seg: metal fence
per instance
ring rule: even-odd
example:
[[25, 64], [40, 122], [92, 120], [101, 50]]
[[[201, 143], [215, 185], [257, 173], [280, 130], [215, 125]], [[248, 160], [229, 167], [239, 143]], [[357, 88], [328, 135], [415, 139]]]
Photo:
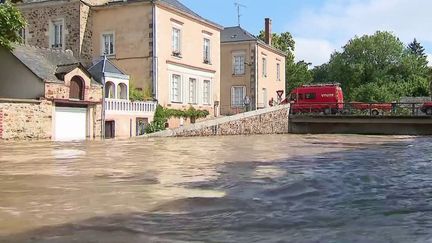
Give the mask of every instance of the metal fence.
[[370, 103], [352, 102], [350, 103], [313, 103], [301, 104], [295, 103], [291, 104], [290, 114], [293, 115], [316, 116], [376, 116], [374, 117], [383, 116], [432, 116], [432, 106], [424, 103]]

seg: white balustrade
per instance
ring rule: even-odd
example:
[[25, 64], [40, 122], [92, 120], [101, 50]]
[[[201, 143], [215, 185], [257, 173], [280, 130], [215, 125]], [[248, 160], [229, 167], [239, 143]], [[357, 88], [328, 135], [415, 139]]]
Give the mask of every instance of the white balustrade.
[[156, 102], [149, 101], [145, 102], [139, 101], [135, 101], [133, 102], [128, 100], [112, 99], [106, 99], [105, 102], [105, 111], [109, 113], [135, 113], [133, 114], [140, 113], [154, 113], [154, 112], [156, 108]]

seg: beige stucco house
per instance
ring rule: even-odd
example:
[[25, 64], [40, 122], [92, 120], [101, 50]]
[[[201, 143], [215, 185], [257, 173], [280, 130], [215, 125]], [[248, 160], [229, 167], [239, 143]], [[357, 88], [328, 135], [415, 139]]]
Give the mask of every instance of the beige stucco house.
[[[75, 56], [90, 67], [104, 55], [113, 63], [130, 76], [130, 83], [150, 94], [162, 106], [179, 109], [186, 109], [192, 106], [196, 108], [209, 110], [211, 115], [218, 115], [217, 105], [220, 100], [220, 34], [222, 27], [198, 15], [177, 0], [148, 0], [120, 1], [98, 0], [26, 0], [19, 6], [28, 22], [28, 26], [21, 32], [27, 44], [48, 48], [63, 49], [71, 49]], [[176, 122], [172, 121], [170, 125], [177, 126]]]
[[84, 67], [76, 59], [71, 52], [38, 48], [22, 45], [15, 45], [13, 52], [0, 47], [0, 104], [0, 139], [52, 139], [57, 141], [93, 139], [101, 137], [102, 122], [102, 85], [94, 80]]
[[245, 104], [249, 104], [249, 108], [253, 110], [268, 107], [272, 100], [277, 101], [278, 98], [277, 91], [285, 91], [285, 54], [271, 46], [271, 19], [266, 19], [265, 31], [266, 41], [262, 41], [239, 26], [225, 28], [221, 33], [221, 113], [225, 115], [242, 112], [247, 108]]

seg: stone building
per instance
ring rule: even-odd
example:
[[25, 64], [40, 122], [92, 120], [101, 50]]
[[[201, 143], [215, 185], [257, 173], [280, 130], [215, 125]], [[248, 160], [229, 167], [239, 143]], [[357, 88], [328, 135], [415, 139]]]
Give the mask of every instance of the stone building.
[[[129, 75], [131, 84], [142, 90], [148, 91], [162, 106], [179, 109], [186, 109], [192, 106], [198, 109], [206, 109], [214, 116], [218, 115], [218, 104], [220, 100], [220, 33], [222, 27], [200, 16], [185, 6], [177, 0], [136, 0], [132, 1], [86, 0], [26, 0], [19, 6], [28, 22], [26, 29], [22, 32], [26, 43], [37, 46], [60, 49], [71, 49], [76, 57], [84, 63], [88, 64], [100, 60], [101, 56], [106, 55], [110, 61]], [[172, 126], [178, 125], [178, 121], [171, 121]]]
[[262, 41], [239, 26], [225, 28], [221, 33], [221, 114], [229, 114], [241, 112], [245, 110], [245, 104], [249, 103], [250, 109], [254, 110], [268, 107], [271, 100], [278, 101], [277, 91], [285, 91], [285, 53], [282, 52], [271, 46], [272, 36], [270, 19], [266, 19], [265, 24], [265, 31], [266, 41]]
[[68, 51], [44, 49], [17, 44], [12, 52], [3, 48], [0, 49], [0, 84], [0, 139], [42, 139], [65, 140], [77, 140], [101, 137], [102, 84], [96, 82], [77, 59]]

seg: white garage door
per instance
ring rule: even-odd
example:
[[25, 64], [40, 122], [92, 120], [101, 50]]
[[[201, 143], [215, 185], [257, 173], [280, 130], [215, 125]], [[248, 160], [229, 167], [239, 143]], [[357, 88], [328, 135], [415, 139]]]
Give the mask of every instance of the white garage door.
[[87, 109], [85, 108], [58, 107], [56, 106], [55, 119], [55, 140], [58, 141], [84, 140], [86, 139], [87, 121], [86, 123], [87, 117]]

